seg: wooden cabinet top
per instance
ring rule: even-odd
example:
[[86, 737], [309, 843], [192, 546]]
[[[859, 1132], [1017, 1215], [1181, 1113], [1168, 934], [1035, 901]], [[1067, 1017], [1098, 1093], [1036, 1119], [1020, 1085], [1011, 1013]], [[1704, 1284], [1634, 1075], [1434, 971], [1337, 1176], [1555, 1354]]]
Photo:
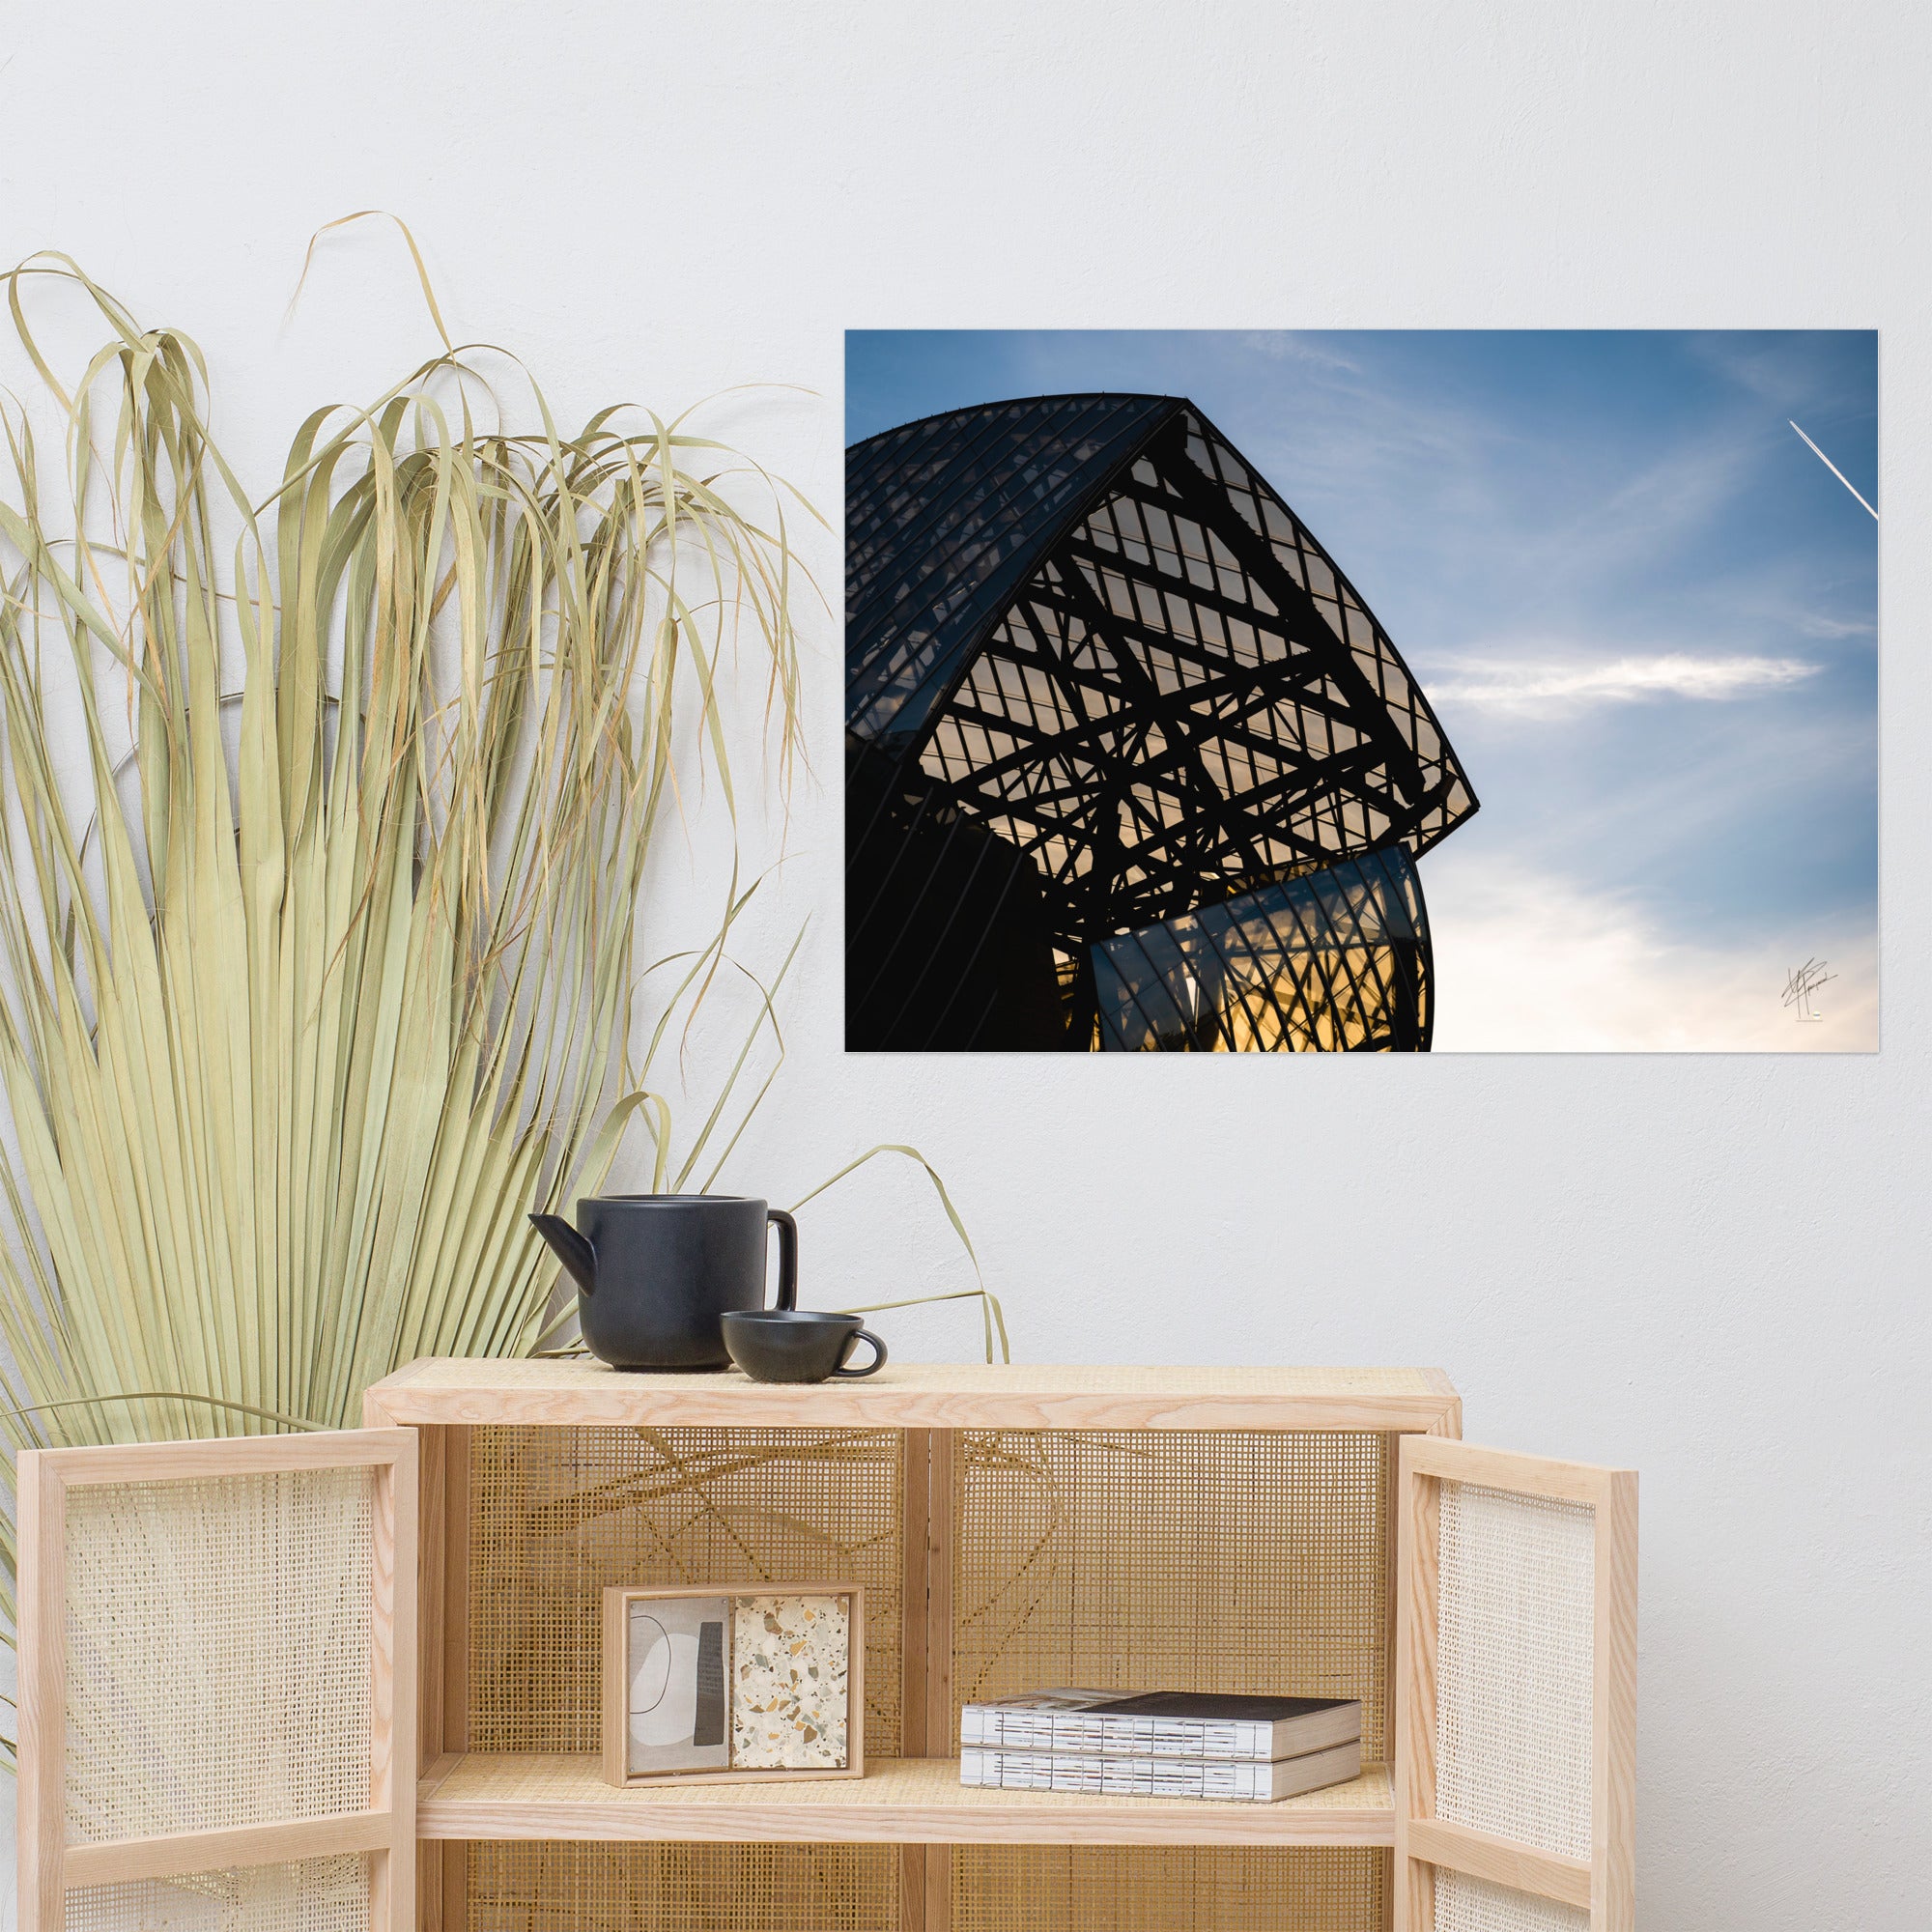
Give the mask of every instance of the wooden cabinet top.
[[517, 1360], [431, 1358], [409, 1364], [368, 1390], [364, 1419], [373, 1424], [485, 1426], [608, 1425], [969, 1429], [1248, 1429], [1460, 1432], [1461, 1400], [1441, 1370], [1413, 1368], [986, 1366], [893, 1363], [874, 1377], [802, 1386], [754, 1383], [739, 1373], [656, 1374], [618, 1372], [588, 1358]]

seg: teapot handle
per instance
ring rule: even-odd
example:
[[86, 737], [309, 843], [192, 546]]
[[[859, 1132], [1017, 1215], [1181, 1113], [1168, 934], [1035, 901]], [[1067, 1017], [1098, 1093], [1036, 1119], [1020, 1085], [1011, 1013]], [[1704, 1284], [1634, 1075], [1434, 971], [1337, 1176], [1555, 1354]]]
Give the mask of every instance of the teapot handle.
[[788, 1311], [796, 1309], [797, 1278], [797, 1232], [795, 1220], [788, 1211], [774, 1208], [768, 1210], [768, 1222], [778, 1228], [780, 1239], [780, 1281], [776, 1308]]

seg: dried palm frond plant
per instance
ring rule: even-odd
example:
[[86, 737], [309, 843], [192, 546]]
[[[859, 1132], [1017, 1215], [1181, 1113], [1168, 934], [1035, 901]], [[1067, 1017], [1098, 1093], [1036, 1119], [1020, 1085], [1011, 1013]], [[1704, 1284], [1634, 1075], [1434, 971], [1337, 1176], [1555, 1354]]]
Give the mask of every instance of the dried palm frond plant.
[[[734, 815], [724, 669], [749, 647], [764, 689], [766, 762], [781, 786], [801, 747], [792, 556], [781, 486], [679, 421], [607, 410], [566, 434], [529, 383], [530, 434], [508, 434], [478, 353], [455, 348], [422, 281], [444, 348], [367, 409], [319, 410], [299, 427], [277, 489], [254, 501], [211, 437], [207, 367], [192, 340], [146, 327], [65, 256], [38, 256], [6, 278], [12, 324], [62, 430], [58, 450], [36, 442], [33, 411], [4, 409], [12, 489], [0, 488], [0, 1079], [13, 1144], [0, 1163], [0, 1403], [11, 1446], [355, 1424], [365, 1385], [419, 1354], [526, 1354], [560, 1339], [547, 1314], [556, 1271], [525, 1214], [597, 1189], [634, 1115], [655, 1139], [655, 1187], [710, 1186], [781, 1054], [771, 984], [755, 982], [757, 1017], [681, 1151], [650, 1064], [731, 964], [730, 935], [752, 894], [733, 873], [710, 942], [655, 963], [667, 991], [640, 1065], [632, 1063], [638, 911], [650, 856], [689, 805], [679, 749]], [[49, 276], [93, 304], [108, 339], [71, 388], [59, 382], [27, 317]], [[11, 1628], [14, 1548], [10, 1508], [0, 1553]]]

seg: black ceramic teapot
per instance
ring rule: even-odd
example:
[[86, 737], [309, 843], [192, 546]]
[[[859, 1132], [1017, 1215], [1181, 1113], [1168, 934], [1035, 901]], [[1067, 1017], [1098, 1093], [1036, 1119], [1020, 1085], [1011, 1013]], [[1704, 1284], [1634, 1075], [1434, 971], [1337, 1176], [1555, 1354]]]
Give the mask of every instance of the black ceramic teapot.
[[760, 1309], [765, 1302], [767, 1227], [776, 1224], [780, 1236], [780, 1282], [776, 1306], [786, 1311], [796, 1306], [797, 1240], [793, 1217], [758, 1199], [705, 1195], [634, 1195], [583, 1198], [576, 1206], [576, 1229], [556, 1214], [533, 1213], [528, 1217], [578, 1284], [581, 1332], [590, 1352], [619, 1370], [719, 1371], [730, 1365], [720, 1320], [726, 1312]]

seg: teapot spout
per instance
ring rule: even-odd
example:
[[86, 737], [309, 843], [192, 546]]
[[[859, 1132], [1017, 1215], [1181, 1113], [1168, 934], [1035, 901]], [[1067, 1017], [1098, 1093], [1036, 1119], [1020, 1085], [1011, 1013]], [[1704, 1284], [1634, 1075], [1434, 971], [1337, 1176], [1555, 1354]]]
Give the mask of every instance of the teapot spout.
[[559, 1216], [547, 1213], [530, 1213], [527, 1218], [556, 1256], [586, 1296], [594, 1293], [596, 1256], [594, 1246], [573, 1227]]

